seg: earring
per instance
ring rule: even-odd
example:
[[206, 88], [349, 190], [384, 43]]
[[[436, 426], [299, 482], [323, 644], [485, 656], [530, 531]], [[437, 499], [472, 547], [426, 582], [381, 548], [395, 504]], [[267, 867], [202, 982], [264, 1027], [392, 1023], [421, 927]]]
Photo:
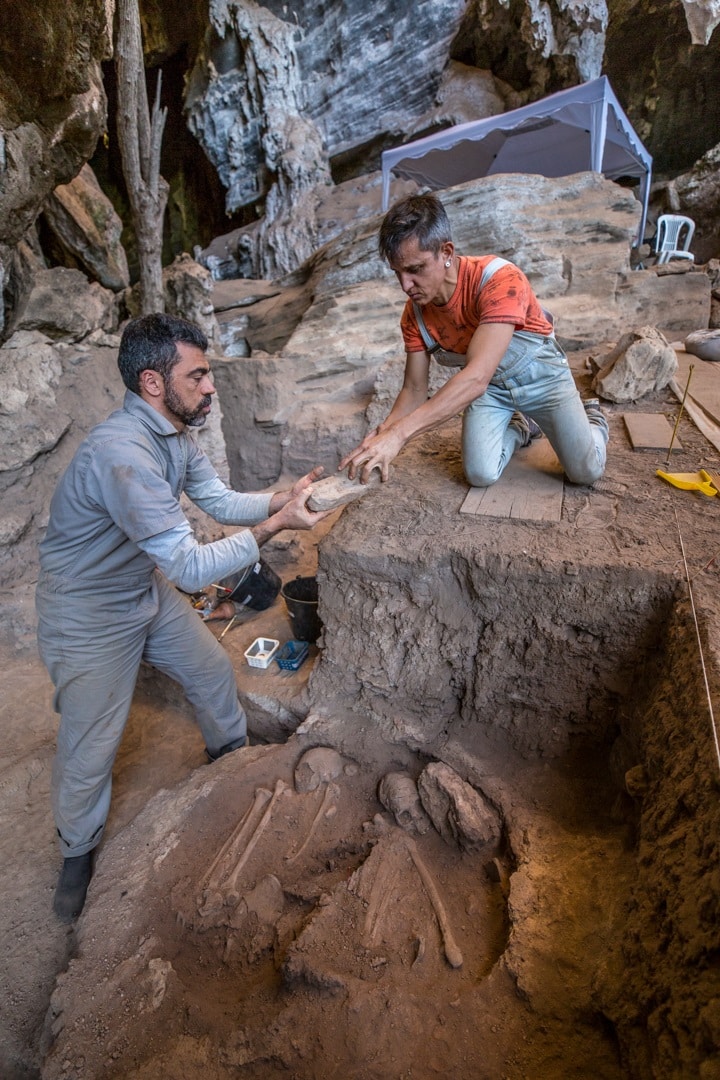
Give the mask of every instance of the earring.
[[445, 263], [445, 267], [449, 269], [452, 264], [452, 262], [449, 258]]

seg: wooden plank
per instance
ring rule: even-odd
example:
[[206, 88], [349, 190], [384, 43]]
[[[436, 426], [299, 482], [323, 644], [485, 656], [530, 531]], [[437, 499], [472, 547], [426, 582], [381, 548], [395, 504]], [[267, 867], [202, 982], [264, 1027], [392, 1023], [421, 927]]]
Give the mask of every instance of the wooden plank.
[[[624, 419], [633, 450], [659, 450], [668, 449], [671, 442], [673, 429], [664, 414], [656, 413], [625, 413]], [[681, 441], [676, 436], [673, 448], [682, 449]]]
[[564, 484], [563, 471], [549, 442], [545, 438], [534, 441], [530, 446], [515, 453], [499, 480], [488, 488], [470, 488], [460, 509], [461, 513], [485, 517], [489, 516], [529, 521], [561, 521]]
[[[684, 411], [688, 414], [700, 431], [716, 449], [720, 452], [720, 427], [688, 394], [685, 398]], [[679, 386], [674, 378], [669, 384], [671, 389], [681, 403], [684, 397], [684, 387]]]
[[720, 364], [702, 360], [682, 350], [675, 350], [678, 361], [678, 369], [673, 380], [684, 390], [687, 385], [690, 365], [694, 365], [688, 391], [688, 397], [692, 398], [708, 415], [711, 419], [720, 425]]

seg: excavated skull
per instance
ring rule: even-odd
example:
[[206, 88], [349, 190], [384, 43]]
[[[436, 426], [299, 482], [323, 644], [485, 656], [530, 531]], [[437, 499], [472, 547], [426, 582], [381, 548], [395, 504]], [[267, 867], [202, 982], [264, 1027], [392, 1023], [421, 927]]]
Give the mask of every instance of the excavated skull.
[[383, 806], [392, 814], [400, 827], [410, 832], [425, 834], [430, 829], [431, 823], [421, 804], [416, 783], [407, 772], [393, 772], [385, 775], [380, 782], [378, 789], [378, 797]]
[[300, 759], [295, 769], [294, 776], [295, 789], [299, 793], [307, 793], [315, 790], [323, 784], [330, 783], [343, 773], [344, 764], [343, 759], [335, 750], [329, 747], [316, 747], [307, 751]]

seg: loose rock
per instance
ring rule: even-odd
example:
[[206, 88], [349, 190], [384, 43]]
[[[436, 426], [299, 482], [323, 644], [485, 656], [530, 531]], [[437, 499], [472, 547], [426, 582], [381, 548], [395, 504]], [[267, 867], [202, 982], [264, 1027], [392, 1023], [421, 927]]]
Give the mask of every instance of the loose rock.
[[465, 781], [449, 766], [436, 761], [425, 768], [418, 779], [418, 789], [421, 802], [435, 827], [447, 843], [456, 843], [465, 850], [476, 850], [499, 840], [501, 832], [501, 821], [496, 811], [472, 785]]
[[623, 336], [605, 360], [593, 381], [593, 387], [603, 398], [615, 402], [634, 402], [648, 394], [663, 389], [667, 386], [677, 370], [678, 364], [675, 352], [662, 333], [652, 326], [646, 326]]
[[330, 476], [322, 479], [313, 484], [311, 493], [307, 503], [308, 509], [315, 512], [333, 510], [361, 498], [381, 482], [380, 472], [374, 468], [366, 483], [361, 483], [358, 478], [352, 479], [346, 476]]

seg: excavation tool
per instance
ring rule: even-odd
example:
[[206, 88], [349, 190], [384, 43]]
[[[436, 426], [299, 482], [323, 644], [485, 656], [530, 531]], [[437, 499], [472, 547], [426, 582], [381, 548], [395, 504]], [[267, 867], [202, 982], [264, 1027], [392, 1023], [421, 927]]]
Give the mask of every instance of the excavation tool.
[[718, 494], [718, 489], [712, 476], [706, 470], [702, 469], [695, 473], [671, 473], [661, 470], [657, 470], [656, 475], [664, 479], [677, 488], [684, 490], [697, 490], [708, 496], [714, 496]]
[[688, 377], [675, 424], [668, 449], [668, 453], [665, 465], [665, 470], [669, 469], [670, 463], [670, 457], [685, 404], [693, 371], [695, 364], [690, 364], [688, 371]]

